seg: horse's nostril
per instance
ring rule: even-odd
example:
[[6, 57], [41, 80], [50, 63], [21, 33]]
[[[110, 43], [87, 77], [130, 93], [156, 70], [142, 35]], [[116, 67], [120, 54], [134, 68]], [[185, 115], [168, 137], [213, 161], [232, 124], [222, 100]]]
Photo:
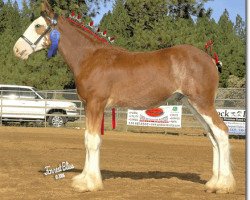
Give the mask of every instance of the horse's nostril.
[[23, 50], [20, 54], [22, 57], [23, 55], [26, 51], [27, 50]]

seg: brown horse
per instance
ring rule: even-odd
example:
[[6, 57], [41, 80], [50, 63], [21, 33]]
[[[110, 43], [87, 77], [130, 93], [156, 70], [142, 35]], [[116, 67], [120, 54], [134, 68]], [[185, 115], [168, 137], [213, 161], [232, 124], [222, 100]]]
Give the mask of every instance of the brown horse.
[[[213, 146], [213, 176], [206, 184], [206, 188], [207, 192], [230, 193], [235, 191], [235, 183], [230, 164], [230, 154], [228, 134], [228, 129], [217, 113], [214, 104], [219, 77], [217, 68], [212, 58], [204, 52], [190, 45], [181, 45], [156, 51], [146, 52], [130, 52], [124, 49], [102, 43], [95, 38], [78, 27], [68, 22], [66, 18], [60, 16], [56, 27], [61, 35], [59, 46], [59, 51], [73, 72], [76, 85], [79, 96], [86, 104], [86, 124], [85, 139], [86, 155], [85, 166], [82, 173], [73, 179], [73, 187], [80, 191], [95, 191], [103, 188], [102, 180], [99, 165], [100, 155], [99, 150], [101, 143], [100, 130], [103, 113], [105, 108], [113, 106], [134, 108], [139, 109], [150, 108], [154, 106], [159, 105], [172, 95], [175, 94], [193, 111], [204, 126], [207, 131]], [[46, 1], [45, 6], [47, 16], [44, 15], [35, 20], [18, 40], [13, 49], [16, 56], [22, 59], [27, 59], [30, 54], [48, 46], [49, 42], [48, 36], [51, 24], [51, 19], [55, 15]]]

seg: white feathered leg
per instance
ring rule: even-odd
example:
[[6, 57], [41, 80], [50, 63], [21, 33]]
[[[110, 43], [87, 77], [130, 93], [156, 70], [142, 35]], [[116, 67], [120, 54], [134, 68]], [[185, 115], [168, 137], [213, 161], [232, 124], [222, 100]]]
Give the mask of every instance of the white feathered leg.
[[216, 193], [231, 193], [235, 192], [235, 186], [236, 188], [235, 180], [233, 176], [231, 168], [230, 153], [230, 147], [229, 142], [228, 133], [221, 129], [213, 123], [213, 120], [208, 116], [202, 116], [209, 125], [213, 133], [215, 140], [217, 141], [218, 147], [219, 164], [218, 171], [218, 180], [215, 185], [215, 189]]
[[85, 134], [85, 139], [86, 155], [85, 166], [83, 172], [73, 178], [73, 182], [72, 186], [77, 190], [82, 192], [87, 191], [95, 191], [103, 189], [102, 178], [101, 179], [100, 166], [100, 152], [101, 138], [99, 134], [93, 134], [89, 133], [86, 129]]
[[211, 178], [206, 184], [205, 187], [206, 185], [206, 191], [210, 193], [215, 192], [216, 190], [216, 184], [218, 180], [219, 174], [219, 153], [218, 146], [216, 140], [215, 140], [213, 135], [210, 134], [212, 133], [208, 133], [208, 135], [212, 143], [213, 147], [213, 174]]

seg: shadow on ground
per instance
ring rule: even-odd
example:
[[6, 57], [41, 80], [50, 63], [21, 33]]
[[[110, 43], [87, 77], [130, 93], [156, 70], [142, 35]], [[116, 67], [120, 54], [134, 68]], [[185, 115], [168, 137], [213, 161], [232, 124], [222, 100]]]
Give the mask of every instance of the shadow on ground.
[[[193, 173], [189, 173], [169, 172], [153, 171], [143, 172], [123, 171], [117, 171], [105, 170], [101, 170], [103, 180], [108, 179], [125, 178], [129, 178], [134, 180], [147, 179], [161, 179], [166, 178], [168, 179], [173, 178], [177, 178], [181, 180], [190, 181], [196, 183], [205, 184], [207, 181], [200, 178], [199, 174]], [[66, 172], [66, 173], [69, 172], [81, 173], [82, 171], [82, 169], [73, 169], [71, 170]], [[45, 172], [41, 170], [39, 172], [43, 173]]]
[[118, 178], [129, 178], [134, 180], [147, 179], [159, 179], [168, 178], [166, 179], [175, 178], [173, 177], [180, 179], [180, 180], [184, 180], [202, 184], [206, 183], [206, 181], [201, 179], [199, 175], [195, 173], [189, 173], [169, 172], [153, 171], [143, 172], [123, 171], [115, 171], [105, 170], [101, 170], [102, 174], [103, 180], [107, 179]]

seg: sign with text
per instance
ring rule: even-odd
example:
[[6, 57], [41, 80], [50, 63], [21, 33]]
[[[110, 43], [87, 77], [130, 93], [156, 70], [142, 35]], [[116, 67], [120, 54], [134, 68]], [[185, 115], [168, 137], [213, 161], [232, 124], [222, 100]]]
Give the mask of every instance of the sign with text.
[[145, 110], [128, 110], [127, 119], [127, 125], [138, 126], [143, 126], [162, 127], [177, 128], [181, 128], [181, 126], [182, 106], [160, 106], [162, 107]]
[[217, 109], [217, 111], [220, 116], [228, 127], [229, 129], [229, 134], [236, 135], [244, 135], [246, 134], [245, 121], [246, 115], [246, 111], [242, 109]]

